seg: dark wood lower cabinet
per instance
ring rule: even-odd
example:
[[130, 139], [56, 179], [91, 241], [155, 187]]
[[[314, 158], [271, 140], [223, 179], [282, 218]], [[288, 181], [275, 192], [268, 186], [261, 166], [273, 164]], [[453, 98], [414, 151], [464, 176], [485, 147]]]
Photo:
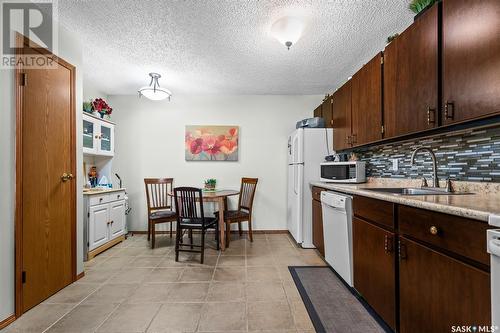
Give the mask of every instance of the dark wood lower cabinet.
[[324, 258], [325, 255], [324, 248], [323, 226], [322, 219], [322, 206], [320, 201], [313, 199], [312, 203], [313, 235], [313, 244]]
[[395, 234], [358, 218], [353, 217], [353, 265], [354, 287], [391, 328], [395, 330], [396, 326], [396, 263], [394, 247], [395, 241]]
[[486, 272], [464, 263], [405, 238], [400, 237], [400, 257], [399, 268], [400, 290], [400, 333], [409, 333], [431, 332], [436, 333], [452, 331], [452, 326], [491, 325], [490, 290], [490, 275]]

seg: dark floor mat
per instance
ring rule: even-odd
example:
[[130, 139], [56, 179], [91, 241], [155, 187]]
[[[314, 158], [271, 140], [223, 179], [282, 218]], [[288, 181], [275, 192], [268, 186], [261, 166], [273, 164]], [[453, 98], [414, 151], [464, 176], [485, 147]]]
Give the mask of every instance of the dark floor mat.
[[365, 302], [357, 297], [356, 293], [342, 281], [330, 267], [312, 267], [290, 266], [289, 269], [315, 328], [318, 333], [324, 332], [341, 333], [376, 333], [391, 332], [390, 328], [377, 317]]

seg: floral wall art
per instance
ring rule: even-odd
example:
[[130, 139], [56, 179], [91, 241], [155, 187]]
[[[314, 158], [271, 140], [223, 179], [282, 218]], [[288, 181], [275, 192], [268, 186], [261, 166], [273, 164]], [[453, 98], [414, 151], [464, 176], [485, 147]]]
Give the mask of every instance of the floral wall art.
[[186, 161], [237, 161], [239, 144], [238, 140], [239, 130], [239, 126], [212, 126], [191, 125], [186, 126], [185, 137], [185, 157]]

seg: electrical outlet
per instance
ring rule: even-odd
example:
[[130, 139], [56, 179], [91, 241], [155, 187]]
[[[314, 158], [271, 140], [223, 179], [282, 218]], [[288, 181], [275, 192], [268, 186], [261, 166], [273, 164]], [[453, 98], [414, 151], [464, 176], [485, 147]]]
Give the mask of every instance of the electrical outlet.
[[392, 159], [392, 170], [394, 171], [398, 171], [398, 159]]

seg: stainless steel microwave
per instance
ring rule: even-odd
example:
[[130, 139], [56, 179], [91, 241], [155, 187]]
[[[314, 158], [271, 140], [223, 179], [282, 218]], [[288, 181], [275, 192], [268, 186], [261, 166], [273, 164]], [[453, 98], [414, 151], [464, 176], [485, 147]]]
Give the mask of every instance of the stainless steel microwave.
[[359, 161], [349, 161], [347, 162], [329, 162], [321, 163], [320, 168], [320, 180], [324, 182], [349, 183], [362, 183], [366, 182], [365, 162]]

